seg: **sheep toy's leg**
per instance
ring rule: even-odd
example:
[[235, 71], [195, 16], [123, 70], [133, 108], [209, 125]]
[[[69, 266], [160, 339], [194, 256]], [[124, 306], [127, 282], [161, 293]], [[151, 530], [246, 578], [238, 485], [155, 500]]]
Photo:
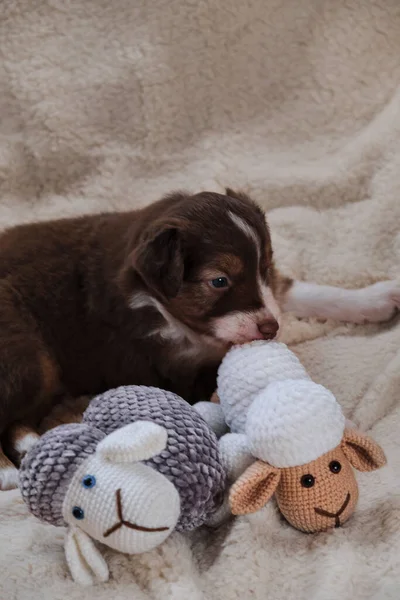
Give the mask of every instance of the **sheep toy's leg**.
[[224, 501], [218, 510], [212, 516], [205, 525], [215, 528], [219, 526], [229, 519], [232, 515], [229, 503], [229, 488], [247, 468], [256, 460], [249, 451], [247, 438], [245, 434], [233, 433], [229, 433], [222, 436], [219, 442], [219, 448], [221, 460], [226, 472], [228, 485], [225, 491]]
[[219, 438], [219, 448], [221, 460], [227, 475], [227, 485], [223, 502], [219, 508], [209, 519], [205, 525], [215, 528], [219, 526], [231, 517], [231, 512], [229, 502], [229, 488], [236, 480], [255, 459], [249, 451], [247, 437], [245, 434], [235, 433], [225, 433], [229, 430], [224, 419], [224, 414], [220, 404], [209, 402], [199, 402], [193, 406]]
[[249, 450], [248, 439], [245, 434], [235, 433], [228, 433], [219, 439], [219, 449], [222, 463], [227, 474], [228, 480], [232, 483], [237, 480], [250, 465], [256, 460]]
[[221, 406], [218, 404], [206, 401], [196, 403], [193, 407], [196, 410], [218, 437], [220, 437], [225, 434], [229, 430], [225, 422], [224, 415]]

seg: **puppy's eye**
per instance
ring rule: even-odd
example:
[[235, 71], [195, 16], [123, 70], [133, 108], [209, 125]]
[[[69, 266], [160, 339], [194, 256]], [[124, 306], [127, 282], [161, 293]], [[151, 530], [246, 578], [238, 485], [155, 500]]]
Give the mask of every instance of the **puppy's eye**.
[[335, 461], [331, 461], [329, 465], [329, 468], [332, 473], [337, 474], [341, 471], [341, 465], [339, 461], [333, 460]]
[[94, 476], [92, 475], [85, 475], [82, 480], [82, 486], [85, 488], [93, 488], [96, 484], [96, 480]]
[[229, 285], [229, 281], [227, 277], [217, 277], [219, 278], [212, 279], [210, 282], [211, 287], [218, 289], [227, 288]]
[[309, 488], [313, 487], [315, 483], [315, 477], [310, 474], [306, 474], [301, 477], [300, 482], [302, 486], [302, 487]]
[[76, 518], [78, 520], [82, 520], [84, 517], [84, 512], [82, 508], [77, 506], [74, 506], [72, 510], [72, 513], [75, 519]]

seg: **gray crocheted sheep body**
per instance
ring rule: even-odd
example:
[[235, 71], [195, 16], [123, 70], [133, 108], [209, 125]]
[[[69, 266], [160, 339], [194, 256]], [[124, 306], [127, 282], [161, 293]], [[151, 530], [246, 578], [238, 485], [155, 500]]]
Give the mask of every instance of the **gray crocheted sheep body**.
[[200, 415], [186, 402], [176, 394], [153, 387], [137, 386], [121, 386], [94, 398], [84, 414], [83, 422], [103, 432], [107, 435], [125, 425], [142, 420], [151, 421], [167, 429], [168, 435], [167, 447], [160, 454], [144, 462], [167, 477], [177, 488], [181, 501], [181, 513], [176, 527], [176, 531], [188, 531], [200, 526], [207, 521], [221, 503], [224, 494], [226, 475], [220, 459], [217, 437]]
[[197, 411], [175, 394], [158, 389], [139, 386], [117, 388], [95, 398], [85, 413], [83, 423], [61, 425], [47, 432], [28, 452], [22, 461], [20, 471], [20, 487], [23, 498], [30, 510], [37, 518], [57, 526], [67, 525], [65, 554], [73, 579], [84, 585], [107, 581], [109, 573], [107, 564], [93, 539], [121, 552], [135, 554], [146, 552], [162, 543], [174, 530], [187, 531], [200, 526], [214, 516], [223, 501], [226, 479], [225, 470], [219, 452], [217, 437]]
[[156, 388], [140, 386], [128, 386], [111, 390], [93, 399], [85, 413], [81, 424], [61, 425], [43, 435], [22, 461], [20, 472], [20, 487], [23, 498], [32, 513], [41, 520], [58, 526], [66, 524], [62, 513], [64, 498], [74, 475], [85, 460], [96, 452], [99, 443], [110, 434], [127, 425], [142, 421], [154, 423], [164, 428], [168, 434], [165, 449], [142, 462], [166, 477], [175, 486], [180, 498], [180, 511], [175, 530], [187, 531], [203, 525], [218, 508], [224, 496], [226, 476], [219, 454], [217, 437], [197, 411], [176, 394]]

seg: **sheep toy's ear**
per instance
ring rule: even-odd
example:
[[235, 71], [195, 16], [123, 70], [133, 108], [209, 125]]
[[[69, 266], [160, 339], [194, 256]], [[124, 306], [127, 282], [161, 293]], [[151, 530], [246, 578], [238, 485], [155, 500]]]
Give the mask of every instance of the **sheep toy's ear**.
[[137, 462], [149, 459], [158, 454], [166, 448], [168, 436], [167, 430], [163, 427], [151, 421], [138, 421], [118, 429], [105, 437], [98, 445], [96, 451], [101, 456], [107, 460], [114, 463], [126, 463]]
[[364, 472], [378, 469], [386, 464], [386, 457], [381, 447], [372, 439], [354, 429], [345, 429], [345, 431], [341, 445], [342, 450], [352, 466], [356, 469]]
[[243, 515], [253, 513], [259, 510], [265, 505], [275, 492], [280, 480], [280, 470], [262, 461], [257, 461], [249, 466], [243, 474], [235, 483], [230, 490], [229, 499], [231, 510], [234, 515]]
[[94, 544], [91, 538], [84, 532], [77, 528], [73, 527], [68, 530], [65, 546], [65, 552], [66, 558], [73, 580], [82, 585], [93, 585], [95, 579], [100, 582], [107, 582], [109, 577], [109, 572], [107, 564], [99, 551]]

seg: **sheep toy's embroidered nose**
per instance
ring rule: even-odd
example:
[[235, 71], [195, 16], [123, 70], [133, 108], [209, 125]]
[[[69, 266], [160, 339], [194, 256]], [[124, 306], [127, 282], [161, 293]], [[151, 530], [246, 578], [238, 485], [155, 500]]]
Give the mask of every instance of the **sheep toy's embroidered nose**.
[[122, 506], [121, 489], [116, 490], [116, 496], [117, 514], [119, 521], [106, 531], [103, 535], [105, 538], [112, 534], [123, 526], [139, 531], [146, 532], [157, 532], [166, 531], [169, 529], [168, 527], [150, 528], [138, 525], [125, 520], [124, 521]]
[[336, 513], [332, 513], [320, 508], [314, 508], [315, 512], [319, 515], [328, 517], [329, 518], [334, 518], [335, 520], [335, 528], [336, 528], [340, 527], [341, 523], [340, 522], [340, 517], [346, 509], [350, 501], [351, 496], [348, 492], [345, 500], [341, 507]]

